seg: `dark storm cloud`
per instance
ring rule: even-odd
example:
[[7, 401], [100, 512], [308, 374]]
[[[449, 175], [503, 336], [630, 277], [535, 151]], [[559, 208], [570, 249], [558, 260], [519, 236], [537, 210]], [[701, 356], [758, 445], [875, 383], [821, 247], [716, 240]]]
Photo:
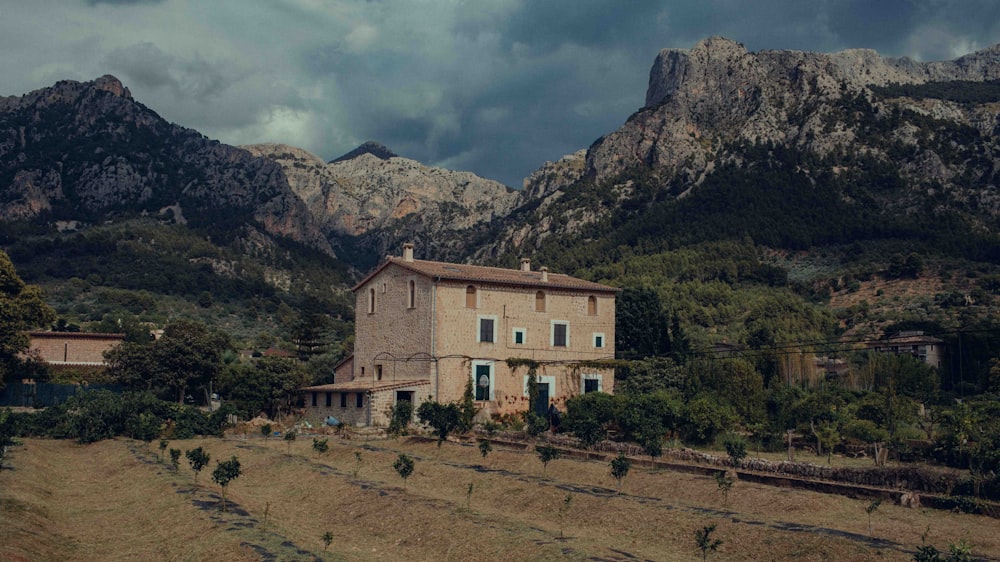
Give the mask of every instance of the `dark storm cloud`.
[[87, 5], [94, 6], [99, 4], [118, 5], [128, 5], [151, 4], [158, 4], [163, 2], [166, 0], [86, 0]]
[[588, 146], [594, 139], [619, 127], [643, 103], [649, 69], [660, 48], [689, 48], [707, 36], [722, 35], [743, 43], [749, 50], [790, 49], [830, 52], [851, 48], [874, 48], [884, 55], [947, 60], [1000, 41], [1000, 3], [995, 0], [632, 0], [490, 0], [216, 0], [212, 2], [93, 0], [70, 4], [56, 0], [37, 0], [0, 7], [0, 68], [10, 95], [46, 86], [61, 78], [90, 79], [111, 72], [124, 80], [136, 98], [168, 119], [229, 143], [281, 142], [302, 147], [330, 160], [369, 139], [384, 143], [400, 154], [428, 163], [471, 171], [516, 186], [542, 163]]

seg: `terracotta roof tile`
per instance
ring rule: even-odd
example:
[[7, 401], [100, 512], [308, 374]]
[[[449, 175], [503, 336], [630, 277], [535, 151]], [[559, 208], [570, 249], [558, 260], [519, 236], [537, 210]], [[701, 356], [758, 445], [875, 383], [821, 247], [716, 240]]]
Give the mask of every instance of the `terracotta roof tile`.
[[376, 274], [390, 264], [394, 264], [408, 270], [436, 279], [454, 281], [487, 283], [544, 288], [551, 288], [608, 293], [614, 293], [620, 290], [617, 288], [561, 274], [548, 272], [546, 281], [542, 281], [542, 271], [522, 271], [518, 269], [511, 269], [421, 260], [407, 261], [399, 257], [390, 257], [385, 262], [353, 288], [357, 290]]

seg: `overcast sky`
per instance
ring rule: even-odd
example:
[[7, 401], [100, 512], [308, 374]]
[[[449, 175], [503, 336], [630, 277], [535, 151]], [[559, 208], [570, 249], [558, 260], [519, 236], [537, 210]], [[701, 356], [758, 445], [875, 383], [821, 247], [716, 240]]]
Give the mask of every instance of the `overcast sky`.
[[950, 59], [1000, 42], [1000, 0], [699, 0], [685, 1], [595, 0], [0, 0], [0, 95], [18, 95], [64, 79], [87, 80], [111, 73], [123, 81], [135, 98], [169, 120], [230, 144], [277, 142], [300, 146], [329, 161], [369, 139], [381, 142], [399, 154], [432, 165], [473, 172], [515, 187], [541, 164], [590, 145], [596, 138], [619, 127], [644, 101], [649, 68], [661, 47], [689, 48], [704, 36], [722, 35], [741, 42], [750, 50], [790, 49], [832, 52], [850, 48], [873, 48], [888, 56], [907, 56], [923, 61]]

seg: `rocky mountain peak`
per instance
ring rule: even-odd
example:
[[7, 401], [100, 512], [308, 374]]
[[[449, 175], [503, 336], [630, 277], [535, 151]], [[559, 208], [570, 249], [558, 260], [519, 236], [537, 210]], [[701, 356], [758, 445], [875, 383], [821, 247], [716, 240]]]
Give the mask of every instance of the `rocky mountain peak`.
[[92, 82], [94, 88], [101, 90], [107, 91], [115, 95], [129, 100], [133, 99], [129, 89], [123, 85], [119, 79], [111, 75], [105, 75]]
[[382, 144], [372, 141], [367, 141], [353, 150], [329, 162], [334, 163], [350, 160], [366, 154], [370, 154], [382, 160], [387, 160], [399, 156]]

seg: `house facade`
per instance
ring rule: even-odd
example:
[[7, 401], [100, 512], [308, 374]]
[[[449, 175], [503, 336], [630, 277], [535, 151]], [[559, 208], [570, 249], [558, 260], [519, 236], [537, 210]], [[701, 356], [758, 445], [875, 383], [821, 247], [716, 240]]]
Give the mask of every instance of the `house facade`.
[[[356, 303], [355, 352], [335, 368], [335, 383], [302, 389], [310, 417], [321, 419], [331, 415], [341, 421], [361, 425], [386, 425], [391, 407], [400, 400], [410, 400], [415, 408], [428, 399], [444, 403], [461, 400], [468, 381], [472, 382], [476, 404], [481, 416], [517, 413], [532, 407], [544, 411], [551, 403], [563, 410], [566, 398], [590, 391], [613, 392], [614, 371], [596, 362], [614, 358], [616, 288], [549, 272], [544, 268], [533, 272], [526, 258], [516, 270], [413, 259], [413, 244], [406, 244], [402, 257], [389, 257], [354, 288]], [[527, 390], [529, 365], [535, 366], [539, 389], [539, 402], [530, 405]]]
[[121, 344], [125, 338], [125, 334], [39, 331], [28, 332], [30, 352], [37, 353], [41, 360], [52, 368], [91, 368], [99, 370], [104, 368], [106, 364], [103, 353]]
[[885, 339], [872, 344], [874, 351], [884, 353], [903, 354], [910, 355], [933, 367], [940, 369], [942, 364], [945, 350], [944, 341], [938, 338], [926, 335], [921, 331], [902, 331]]

